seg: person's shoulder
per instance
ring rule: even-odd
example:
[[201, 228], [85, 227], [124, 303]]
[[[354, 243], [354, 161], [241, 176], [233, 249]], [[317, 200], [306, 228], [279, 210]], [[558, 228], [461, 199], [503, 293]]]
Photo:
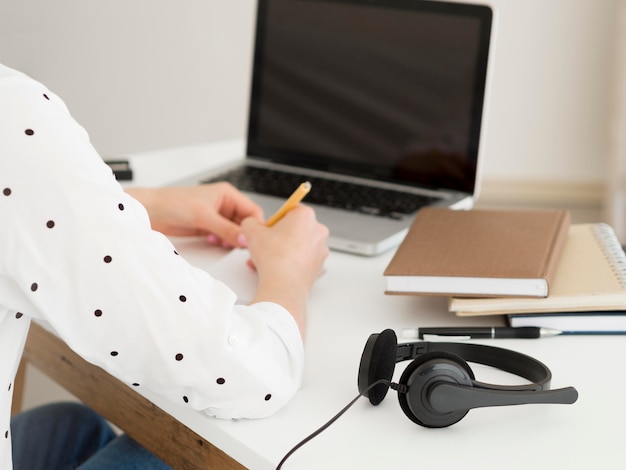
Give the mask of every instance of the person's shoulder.
[[0, 63], [0, 88], [4, 96], [8, 95], [10, 96], [21, 95], [22, 93], [26, 93], [30, 95], [33, 89], [46, 89], [41, 83], [27, 75], [27, 74]]
[[19, 78], [17, 79], [33, 80], [24, 73], [0, 63], [0, 80]]
[[23, 104], [25, 99], [40, 95], [33, 91], [38, 91], [42, 93], [49, 99], [53, 94], [41, 83], [27, 74], [18, 70], [0, 63], [0, 101], [2, 101], [2, 106], [9, 106], [16, 103]]

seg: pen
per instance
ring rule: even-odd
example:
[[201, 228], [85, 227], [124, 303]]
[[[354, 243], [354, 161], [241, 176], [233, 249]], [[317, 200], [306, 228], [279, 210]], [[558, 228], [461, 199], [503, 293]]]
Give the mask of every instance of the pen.
[[295, 207], [306, 195], [310, 191], [311, 187], [311, 183], [307, 181], [300, 184], [300, 185], [285, 202], [278, 210], [278, 211], [267, 220], [266, 225], [270, 227], [280, 220], [287, 212]]
[[431, 328], [403, 329], [403, 336], [422, 339], [427, 335], [443, 337], [449, 337], [473, 339], [487, 338], [488, 339], [513, 338], [520, 338], [533, 339], [561, 335], [563, 333], [559, 330], [541, 327], [441, 327], [429, 327]]

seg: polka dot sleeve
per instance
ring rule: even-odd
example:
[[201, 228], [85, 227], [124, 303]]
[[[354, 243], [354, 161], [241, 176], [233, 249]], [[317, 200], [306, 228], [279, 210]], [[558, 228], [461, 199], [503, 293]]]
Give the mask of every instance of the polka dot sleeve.
[[183, 260], [165, 236], [151, 230], [146, 210], [123, 191], [90, 143], [86, 132], [74, 121], [60, 99], [37, 82], [0, 65], [0, 218], [0, 305], [24, 315], [48, 321], [69, 346], [86, 359], [102, 367], [132, 387], [144, 387], [172, 401], [222, 418], [261, 417], [270, 415], [286, 403], [298, 389], [302, 378], [303, 350], [297, 326], [291, 316], [279, 306], [270, 302], [249, 306], [235, 306], [235, 295], [229, 288]]

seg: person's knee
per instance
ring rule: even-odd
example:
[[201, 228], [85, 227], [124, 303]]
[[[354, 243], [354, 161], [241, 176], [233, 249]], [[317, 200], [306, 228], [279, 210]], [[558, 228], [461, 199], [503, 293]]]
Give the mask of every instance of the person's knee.
[[102, 417], [90, 408], [80, 403], [75, 403], [70, 402], [66, 403], [57, 403], [54, 412], [58, 414], [65, 423], [65, 425], [75, 430], [78, 435], [90, 436], [86, 438], [98, 441], [100, 446], [104, 445], [115, 437], [115, 433], [107, 421]]
[[99, 441], [106, 442], [114, 437], [115, 433], [107, 422], [90, 408], [80, 403], [72, 402], [62, 402], [44, 405], [25, 411], [15, 416], [11, 421], [12, 433], [14, 437], [22, 432], [27, 432], [34, 427], [40, 430], [45, 429], [56, 432], [63, 431], [72, 434], [89, 434], [92, 438], [96, 435]]
[[156, 456], [143, 447], [127, 435], [122, 434], [102, 449], [92, 458], [79, 467], [79, 470], [100, 470], [114, 468], [118, 469], [131, 470], [147, 469], [154, 470], [172, 470], [172, 468]]
[[[109, 424], [99, 415], [83, 404], [72, 402], [64, 402], [45, 405], [25, 411], [14, 416], [11, 421], [12, 444], [15, 468], [33, 469], [38, 468], [55, 468], [52, 463], [61, 468], [72, 468], [87, 459], [115, 438], [115, 433]], [[36, 453], [32, 452], [33, 447], [37, 449]]]

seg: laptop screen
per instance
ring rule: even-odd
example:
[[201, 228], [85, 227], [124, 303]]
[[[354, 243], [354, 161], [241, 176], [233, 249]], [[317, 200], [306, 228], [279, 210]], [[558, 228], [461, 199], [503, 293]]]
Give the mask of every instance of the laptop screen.
[[492, 17], [491, 9], [486, 6], [415, 0], [259, 0], [248, 132], [248, 155], [281, 163], [433, 189], [442, 188], [470, 193], [474, 192]]

